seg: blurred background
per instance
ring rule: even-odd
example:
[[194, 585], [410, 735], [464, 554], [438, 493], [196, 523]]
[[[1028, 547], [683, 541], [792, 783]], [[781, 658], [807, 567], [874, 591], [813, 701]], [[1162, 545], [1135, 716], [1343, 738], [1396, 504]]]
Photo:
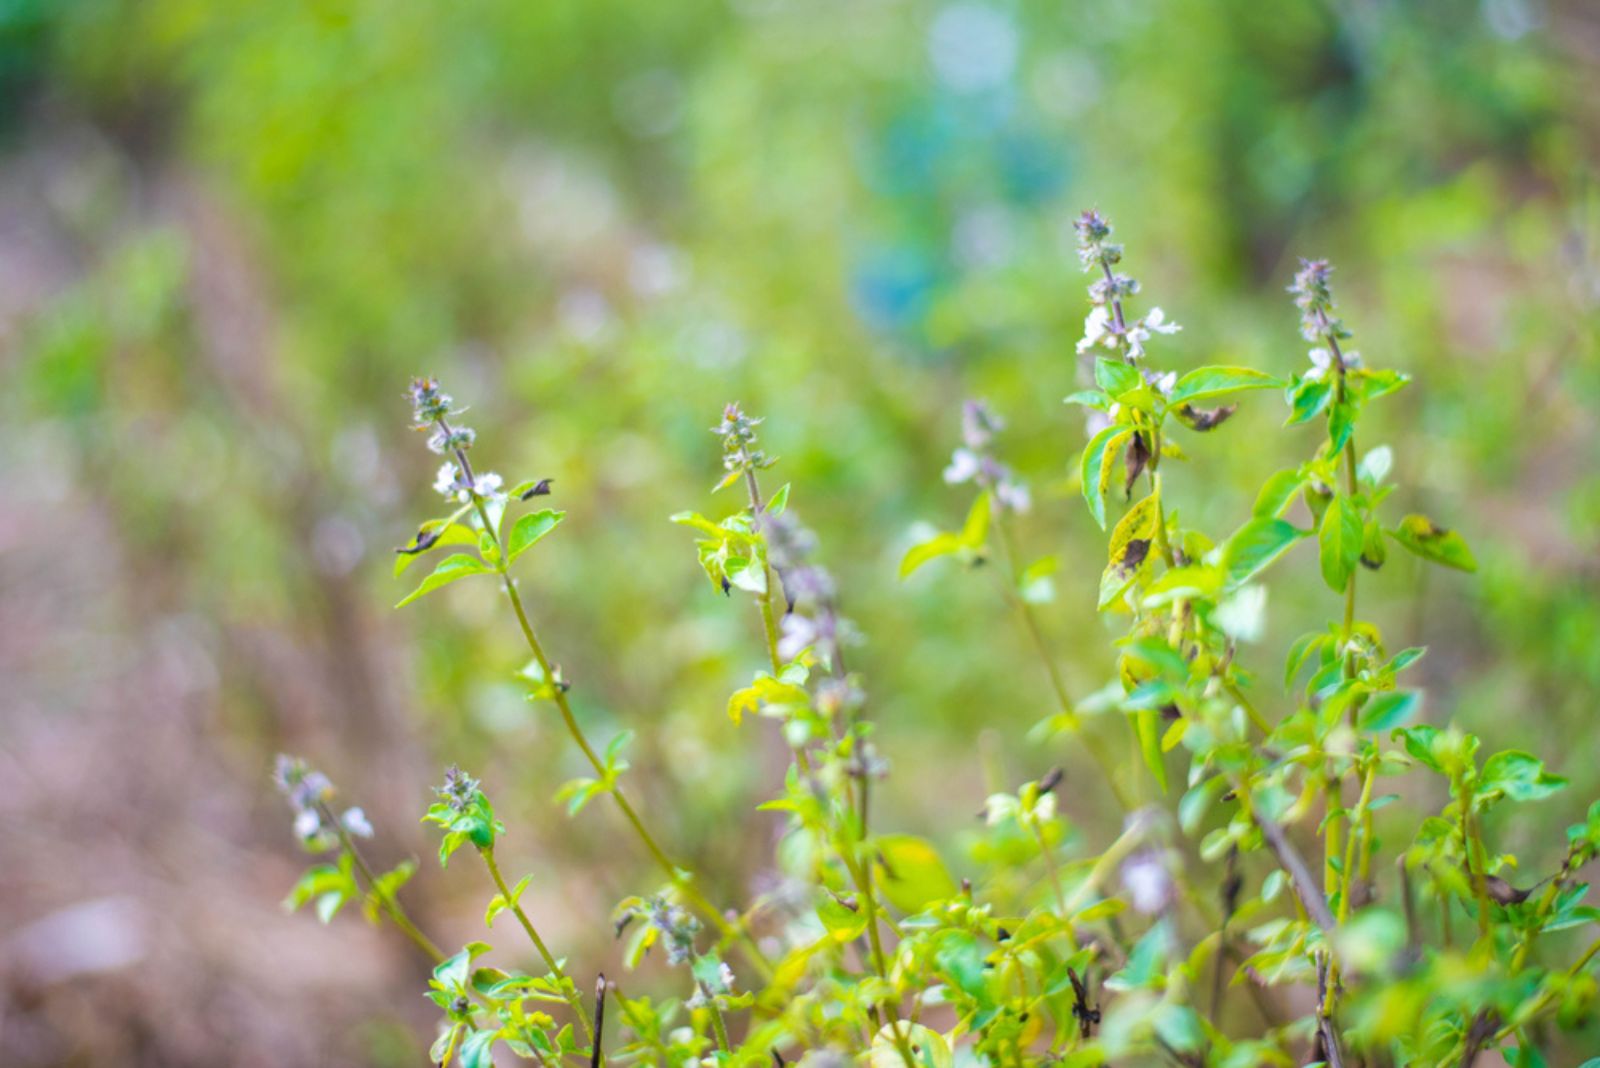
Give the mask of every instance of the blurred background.
[[[1103, 842], [1118, 818], [1067, 741], [1028, 734], [1053, 708], [1046, 681], [988, 573], [943, 562], [899, 583], [898, 557], [932, 525], [958, 525], [971, 490], [941, 483], [965, 396], [983, 396], [1010, 420], [1000, 446], [1034, 490], [1024, 551], [1064, 561], [1044, 620], [1073, 693], [1088, 696], [1110, 678], [1110, 630], [1092, 611], [1104, 545], [1072, 483], [1084, 419], [1060, 400], [1084, 381], [1074, 347], [1086, 308], [1069, 220], [1091, 205], [1112, 217], [1145, 294], [1186, 328], [1151, 345], [1160, 366], [1242, 363], [1287, 376], [1306, 361], [1285, 288], [1298, 255], [1330, 255], [1356, 348], [1417, 381], [1372, 412], [1365, 443], [1394, 446], [1400, 510], [1422, 510], [1463, 531], [1482, 564], [1478, 576], [1424, 571], [1402, 553], [1362, 584], [1363, 607], [1396, 647], [1426, 643], [1427, 715], [1545, 755], [1577, 787], [1498, 835], [1531, 871], [1548, 866], [1600, 781], [1593, 699], [1600, 690], [1600, 188], [1600, 8], [1581, 0], [1332, 3], [1168, 0], [1121, 4], [1008, 0], [572, 0], [3, 0], [0, 10], [0, 812], [0, 1059], [10, 1066], [417, 1064], [433, 1030], [421, 964], [403, 941], [344, 914], [329, 928], [279, 907], [302, 862], [268, 772], [279, 749], [310, 757], [376, 825], [375, 860], [422, 859], [405, 899], [441, 942], [480, 937], [489, 884], [466, 863], [441, 874], [418, 817], [449, 761], [479, 773], [511, 827], [501, 861], [580, 974], [614, 961], [610, 905], [656, 882], [603, 804], [569, 822], [550, 795], [579, 768], [554, 716], [521, 700], [516, 627], [486, 583], [463, 583], [399, 613], [391, 552], [438, 510], [432, 457], [407, 427], [406, 377], [431, 372], [473, 413], [479, 462], [510, 478], [551, 477], [567, 523], [525, 562], [523, 586], [593, 736], [635, 729], [630, 780], [670, 847], [709, 873], [721, 901], [761, 884], [777, 824], [749, 812], [773, 792], [783, 762], [765, 722], [733, 727], [722, 709], [764, 660], [753, 608], [712, 595], [673, 511], [731, 512], [710, 427], [734, 398], [758, 415], [795, 509], [815, 530], [866, 641], [855, 654], [893, 770], [878, 825], [934, 837], [958, 875], [971, 872], [963, 840], [986, 793], [1067, 765], [1066, 808], [1087, 842]], [[1277, 398], [1256, 396], [1215, 435], [1184, 438], [1193, 461], [1168, 483], [1186, 520], [1221, 535], [1245, 515], [1260, 479], [1315, 449], [1315, 427], [1283, 431]], [[1306, 552], [1275, 573], [1260, 639], [1244, 651], [1270, 707], [1287, 643], [1337, 609]]]

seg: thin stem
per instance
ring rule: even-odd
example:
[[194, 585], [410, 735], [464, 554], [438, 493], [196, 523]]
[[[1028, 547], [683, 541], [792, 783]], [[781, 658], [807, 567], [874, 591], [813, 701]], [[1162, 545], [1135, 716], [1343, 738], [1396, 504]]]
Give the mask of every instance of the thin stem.
[[1001, 550], [1007, 572], [1006, 595], [1021, 619], [1037, 654], [1045, 668], [1060, 710], [1097, 765], [1119, 807], [1125, 812], [1131, 812], [1135, 805], [1115, 771], [1111, 756], [1097, 736], [1083, 729], [1035, 612], [1030, 604], [1017, 593], [1017, 586], [1020, 577], [1013, 534], [1004, 511], [999, 511], [996, 517], [995, 526], [1000, 535]]
[[[1496, 1045], [1513, 1034], [1520, 1027], [1524, 1027], [1546, 1008], [1549, 1002], [1559, 995], [1554, 990], [1546, 989], [1537, 1000], [1532, 1010], [1523, 1014], [1519, 1022], [1507, 1024], [1496, 1033], [1493, 1040]], [[1591, 944], [1574, 964], [1566, 971], [1567, 980], [1574, 979], [1600, 952], [1600, 938]]]
[[[1323, 336], [1329, 347], [1336, 372], [1335, 393], [1335, 406], [1345, 401], [1347, 391], [1346, 375], [1347, 367], [1338, 340], [1324, 316], [1322, 320], [1325, 328]], [[1355, 615], [1357, 568], [1353, 568], [1347, 580], [1345, 594], [1343, 628], [1343, 642], [1347, 647], [1353, 636]], [[1355, 440], [1353, 431], [1344, 444], [1343, 451], [1346, 498], [1354, 499], [1358, 489]], [[1346, 671], [1348, 677], [1354, 664], [1347, 660]]]
[[1464, 858], [1477, 906], [1480, 937], [1486, 941], [1490, 936], [1491, 912], [1482, 855], [1483, 851], [1472, 816], [1471, 798], [1464, 775], [1457, 782], [1458, 802], [1460, 809], [1460, 829]]
[[1280, 865], [1289, 876], [1309, 917], [1325, 931], [1331, 931], [1336, 925], [1324, 895], [1316, 885], [1310, 871], [1282, 827], [1251, 804], [1251, 812], [1264, 837], [1278, 859]]
[[349, 833], [324, 802], [318, 801], [317, 807], [325, 825], [334, 828], [344, 849], [349, 852], [358, 871], [367, 884], [369, 893], [377, 897], [383, 910], [388, 914], [392, 922], [436, 965], [446, 959], [441, 950], [416, 927], [392, 893], [383, 887], [368, 864]]
[[[773, 573], [764, 551], [762, 557], [763, 591], [758, 600], [760, 605], [768, 654], [774, 677], [780, 673], [783, 667], [778, 650], [778, 630], [772, 604]], [[745, 480], [751, 505], [753, 521], [759, 526], [764, 507], [756, 475], [753, 467], [746, 466], [745, 471]]]
[[717, 1004], [714, 996], [702, 982], [700, 988], [702, 993], [706, 998], [711, 1017], [714, 1032], [720, 1051], [729, 1055], [732, 1051], [724, 1018], [720, 1008]]
[[1044, 834], [1043, 828], [1037, 820], [1030, 820], [1034, 834], [1047, 867], [1057, 910], [1070, 952], [1077, 953], [1078, 943], [1073, 933], [1059, 867], [1053, 851], [1048, 844]]
[[507, 885], [497, 864], [493, 847], [489, 846], [478, 850], [501, 896], [522, 927], [551, 974], [555, 977], [562, 992], [591, 1042], [596, 1038], [576, 989], [544, 942]]
[[1535, 906], [1534, 919], [1523, 935], [1513, 956], [1510, 970], [1513, 975], [1520, 972], [1531, 952], [1533, 943], [1557, 897], [1564, 888], [1573, 866], [1574, 854], [1570, 849], [1557, 875], [1550, 880]]
[[[869, 868], [864, 871], [852, 843], [841, 842], [839, 852], [867, 911], [867, 930], [873, 967], [879, 978], [886, 983], [890, 983], [887, 963], [878, 926], [879, 911]], [[897, 1006], [892, 1009], [889, 1020], [896, 1046], [907, 1068], [918, 1068], [905, 1038], [898, 1029], [899, 1017]]]
[[[577, 722], [563, 687], [557, 684], [551, 664], [535, 633], [509, 570], [501, 540], [479, 496], [473, 491], [472, 500], [481, 523], [496, 547], [495, 566], [512, 605], [524, 638], [553, 694], [553, 698], [569, 734], [597, 775], [603, 778], [607, 775], [606, 767]], [[746, 929], [730, 923], [693, 884], [689, 873], [671, 860], [646, 828], [619, 785], [613, 785], [609, 792], [615, 804], [655, 862], [685, 897], [727, 937], [739, 941], [748, 958], [766, 980], [772, 977], [771, 966]]]
[[1352, 906], [1358, 836], [1361, 840], [1365, 858], [1365, 850], [1370, 848], [1370, 836], [1367, 817], [1378, 764], [1374, 761], [1369, 765], [1363, 778], [1362, 788], [1355, 812], [1351, 816], [1343, 865], [1343, 872], [1340, 889], [1338, 920], [1341, 925], [1347, 920]]
[[453, 1026], [450, 1037], [443, 1055], [439, 1061], [440, 1068], [446, 1068], [454, 1057], [464, 1031], [464, 1026], [458, 1023]]
[[1234, 681], [1227, 678], [1224, 682], [1225, 688], [1229, 694], [1243, 709], [1250, 720], [1264, 736], [1271, 734], [1272, 728]]

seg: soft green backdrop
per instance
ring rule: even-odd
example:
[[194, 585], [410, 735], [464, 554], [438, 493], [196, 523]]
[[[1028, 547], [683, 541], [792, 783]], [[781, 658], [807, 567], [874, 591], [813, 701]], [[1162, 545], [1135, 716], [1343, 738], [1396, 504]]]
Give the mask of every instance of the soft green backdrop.
[[[479, 461], [514, 478], [549, 475], [568, 518], [523, 582], [595, 736], [634, 729], [633, 775], [664, 834], [736, 894], [761, 876], [774, 825], [749, 815], [782, 764], [760, 723], [733, 729], [722, 706], [763, 660], [755, 614], [710, 593], [672, 511], [723, 509], [712, 426], [727, 399], [758, 413], [794, 507], [817, 532], [867, 642], [856, 654], [894, 771], [881, 821], [940, 840], [959, 870], [962, 837], [992, 778], [1013, 783], [1078, 756], [1026, 734], [1051, 708], [1045, 681], [987, 575], [937, 565], [900, 584], [896, 563], [923, 523], [956, 524], [969, 496], [940, 482], [965, 396], [984, 396], [1011, 420], [1002, 446], [1035, 490], [1027, 550], [1064, 561], [1047, 621], [1076, 694], [1101, 686], [1111, 658], [1092, 604], [1104, 549], [1070, 481], [1084, 425], [1059, 399], [1082, 383], [1074, 347], [1086, 309], [1069, 220], [1090, 205], [1113, 218], [1145, 295], [1186, 328], [1151, 349], [1171, 367], [1240, 362], [1286, 376], [1306, 358], [1284, 290], [1298, 254], [1332, 256], [1355, 346], [1418, 380], [1372, 416], [1395, 451], [1406, 503], [1460, 527], [1483, 565], [1476, 578], [1424, 571], [1400, 553], [1362, 592], [1395, 645], [1428, 644], [1429, 718], [1459, 717], [1487, 741], [1545, 752], [1577, 788], [1506, 845], [1543, 865], [1600, 781], [1592, 716], [1600, 681], [1600, 360], [1599, 13], [1580, 0], [1338, 5], [1202, 0], [1121, 3], [522, 0], [10, 0], [0, 13], [0, 459], [0, 755], [14, 784], [0, 804], [0, 931], [65, 916], [67, 941], [101, 946], [77, 971], [46, 962], [3, 970], [7, 1064], [410, 1063], [429, 1019], [406, 951], [344, 917], [330, 932], [276, 909], [298, 859], [265, 773], [274, 750], [305, 752], [368, 808], [386, 860], [428, 849], [416, 819], [445, 762], [482, 773], [513, 829], [508, 845], [559, 942], [588, 962], [610, 952], [609, 904], [649, 880], [608, 811], [568, 823], [548, 798], [575, 766], [559, 730], [519, 698], [517, 636], [498, 598], [470, 583], [397, 614], [389, 554], [433, 508], [433, 459], [406, 427], [405, 378], [430, 371], [474, 411]], [[1185, 439], [1193, 462], [1171, 482], [1183, 513], [1215, 531], [1232, 527], [1261, 478], [1315, 448], [1314, 429], [1285, 432], [1269, 397], [1211, 436]], [[1265, 637], [1245, 654], [1270, 682], [1289, 639], [1334, 608], [1307, 554], [1270, 591]], [[446, 939], [474, 937], [485, 887], [427, 866], [409, 894]], [[1083, 775], [1067, 807], [1093, 841], [1114, 816]], [[110, 929], [87, 927], [80, 902], [105, 906]]]

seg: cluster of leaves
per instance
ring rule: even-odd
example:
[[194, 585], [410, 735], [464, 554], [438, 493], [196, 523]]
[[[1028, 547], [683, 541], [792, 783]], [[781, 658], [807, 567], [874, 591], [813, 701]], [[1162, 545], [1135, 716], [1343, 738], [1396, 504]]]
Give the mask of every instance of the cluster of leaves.
[[[497, 476], [475, 476], [465, 454], [473, 439], [430, 379], [413, 384], [419, 426], [448, 458], [438, 488], [460, 508], [423, 526], [398, 566], [440, 547], [470, 547], [445, 558], [403, 605], [474, 574], [497, 577], [529, 648], [529, 699], [553, 708], [594, 773], [558, 791], [573, 817], [600, 796], [616, 806], [663, 880], [621, 901], [612, 917], [630, 970], [656, 951], [680, 979], [683, 997], [628, 997], [602, 977], [589, 1004], [520, 903], [529, 879], [507, 886], [494, 855], [503, 827], [477, 781], [453, 768], [424, 819], [442, 829], [441, 864], [470, 844], [495, 885], [485, 923], [512, 912], [545, 967], [537, 974], [478, 966], [491, 947], [476, 941], [446, 958], [413, 926], [394, 896], [409, 869], [374, 878], [347, 830], [305, 839], [340, 856], [308, 874], [290, 904], [316, 901], [323, 920], [360, 893], [437, 961], [428, 995], [443, 1012], [434, 1063], [491, 1064], [495, 1049], [553, 1064], [569, 1058], [666, 1065], [868, 1062], [878, 1068], [1154, 1063], [1239, 1068], [1260, 1065], [1469, 1065], [1494, 1050], [1517, 1066], [1544, 1066], [1544, 1033], [1585, 1023], [1600, 993], [1590, 968], [1600, 941], [1575, 954], [1550, 936], [1596, 923], [1579, 870], [1600, 852], [1600, 801], [1569, 831], [1561, 868], [1522, 890], [1486, 816], [1557, 798], [1566, 783], [1527, 752], [1480, 755], [1477, 737], [1420, 721], [1422, 694], [1401, 681], [1425, 650], [1388, 651], [1380, 628], [1359, 617], [1358, 578], [1385, 566], [1387, 540], [1432, 563], [1469, 571], [1476, 565], [1462, 537], [1417, 514], [1386, 525], [1390, 450], [1356, 447], [1365, 407], [1405, 386], [1404, 373], [1364, 368], [1335, 312], [1326, 263], [1306, 262], [1293, 284], [1311, 366], [1287, 381], [1245, 367], [1207, 366], [1180, 376], [1151, 367], [1147, 344], [1178, 329], [1157, 307], [1134, 319], [1127, 306], [1138, 292], [1104, 218], [1089, 212], [1079, 222], [1083, 267], [1095, 275], [1081, 353], [1091, 359], [1095, 387], [1066, 398], [1089, 412], [1081, 485], [1092, 518], [1110, 534], [1097, 611], [1125, 623], [1113, 681], [1081, 700], [1069, 694], [1036, 613], [1053, 598], [1054, 559], [1018, 560], [1014, 530], [1030, 510], [1025, 484], [996, 454], [1000, 419], [976, 403], [963, 413], [963, 443], [944, 476], [978, 491], [960, 531], [939, 533], [906, 553], [902, 577], [942, 558], [986, 562], [1041, 658], [1059, 706], [1037, 733], [1091, 757], [1127, 819], [1107, 842], [1071, 824], [1061, 769], [984, 799], [971, 879], [956, 880], [931, 841], [873, 827], [870, 797], [890, 766], [875, 746], [866, 690], [844, 661], [854, 635], [812, 535], [794, 518], [788, 486], [764, 501], [757, 475], [774, 463], [758, 446], [756, 420], [730, 405], [720, 425], [726, 488], [743, 484], [747, 500], [725, 517], [673, 516], [698, 534], [699, 561], [717, 593], [751, 597], [769, 662], [728, 700], [731, 724], [771, 723], [791, 754], [786, 777], [761, 808], [786, 820], [771, 889], [739, 910], [717, 908], [654, 835], [624, 790], [623, 734], [601, 753], [587, 739], [508, 570], [561, 520], [562, 512], [530, 511], [502, 533], [510, 506], [549, 491], [545, 481], [502, 492]], [[1181, 434], [1222, 431], [1241, 395], [1271, 391], [1285, 397], [1289, 426], [1319, 421], [1326, 431], [1310, 459], [1272, 475], [1237, 528], [1218, 539], [1188, 525], [1162, 495], [1166, 461], [1187, 456]], [[1260, 627], [1262, 580], [1307, 541], [1340, 608], [1333, 621], [1292, 644], [1278, 697], [1239, 662], [1239, 637]], [[1431, 811], [1384, 865], [1376, 814], [1399, 796], [1397, 779]], [[313, 792], [319, 832], [330, 817], [322, 779]], [[621, 1035], [605, 1039], [606, 1003], [620, 1013]]]

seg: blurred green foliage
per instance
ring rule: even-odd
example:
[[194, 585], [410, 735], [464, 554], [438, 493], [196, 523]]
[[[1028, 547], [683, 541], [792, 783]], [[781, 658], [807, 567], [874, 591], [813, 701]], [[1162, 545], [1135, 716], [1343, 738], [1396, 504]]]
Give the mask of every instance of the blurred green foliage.
[[[498, 605], [485, 589], [453, 589], [397, 620], [388, 549], [411, 536], [434, 466], [406, 425], [406, 376], [434, 372], [475, 408], [480, 454], [494, 468], [551, 477], [567, 520], [525, 585], [595, 735], [638, 730], [632, 761], [653, 804], [692, 795], [667, 830], [711, 872], [739, 872], [771, 767], [716, 757], [760, 747], [722, 711], [760, 658], [750, 618], [717, 605], [671, 512], [716, 511], [714, 422], [728, 399], [766, 417], [764, 439], [832, 568], [868, 641], [857, 655], [894, 768], [883, 823], [957, 842], [989, 778], [1010, 783], [1076, 757], [1028, 744], [1050, 694], [1025, 645], [974, 639], [1013, 625], [985, 582], [897, 581], [901, 553], [966, 499], [939, 481], [966, 396], [983, 396], [1010, 420], [1003, 447], [1035, 491], [1026, 553], [1065, 561], [1046, 621], [1077, 693], [1109, 673], [1109, 654], [1093, 612], [1101, 540], [1074, 501], [1083, 417], [1059, 403], [1087, 374], [1073, 350], [1084, 307], [1068, 220], [1098, 205], [1138, 253], [1148, 296], [1186, 326], [1170, 349], [1190, 366], [1222, 361], [1286, 373], [1304, 358], [1283, 290], [1297, 254], [1330, 256], [1363, 349], [1418, 380], [1363, 432], [1393, 446], [1406, 509], [1451, 515], [1479, 555], [1479, 577], [1442, 576], [1394, 558], [1368, 603], [1396, 646], [1425, 643], [1430, 720], [1453, 712], [1490, 745], [1544, 750], [1584, 797], [1600, 790], [1590, 706], [1600, 684], [1600, 434], [1596, 16], [1573, 0], [1381, 5], [1175, 0], [1129, 3], [500, 0], [77, 0], [0, 6], [5, 155], [49, 238], [24, 297], [2, 336], [13, 386], [0, 396], [6, 466], [33, 471], [17, 500], [89, 499], [113, 522], [121, 567], [111, 597], [128, 620], [192, 613], [222, 678], [214, 730], [251, 791], [265, 797], [264, 753], [315, 745], [339, 780], [360, 784], [374, 735], [479, 769], [505, 811], [543, 814], [545, 863], [594, 867], [610, 901], [628, 881], [603, 833], [569, 834], [549, 795], [574, 770], [554, 728], [519, 700], [515, 633], [479, 641]], [[1178, 504], [1210, 527], [1242, 514], [1276, 457], [1239, 448], [1229, 479]], [[1259, 663], [1273, 663], [1322, 606], [1273, 598]], [[317, 651], [324, 673], [287, 688], [260, 647], [272, 634]], [[380, 784], [394, 808], [368, 804], [375, 822], [408, 824], [430, 778]], [[1526, 854], [1558, 857], [1570, 813], [1554, 811]], [[1246, 442], [1276, 421], [1258, 405], [1227, 428]], [[1075, 819], [1111, 819], [1106, 799], [1068, 794]]]

